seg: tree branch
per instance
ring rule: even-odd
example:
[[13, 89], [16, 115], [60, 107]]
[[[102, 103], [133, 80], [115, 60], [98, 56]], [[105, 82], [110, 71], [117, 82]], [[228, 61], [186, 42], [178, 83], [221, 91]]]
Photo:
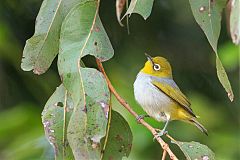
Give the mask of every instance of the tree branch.
[[[107, 82], [108, 86], [110, 90], [114, 95], [119, 102], [136, 118], [138, 117], [138, 114], [134, 111], [132, 109], [128, 103], [117, 93], [115, 89], [112, 85], [111, 82], [108, 77], [106, 73], [100, 60], [98, 59], [96, 59], [97, 64], [99, 69], [103, 74]], [[174, 160], [178, 160], [178, 159], [175, 155], [171, 150], [169, 147], [169, 145], [165, 142], [163, 140], [160, 136], [159, 138], [157, 131], [150, 125], [142, 119], [140, 119], [139, 122], [140, 123], [144, 126], [152, 133], [155, 138], [159, 143], [164, 151], [168, 153], [170, 157], [170, 159]], [[169, 134], [168, 136], [170, 137]]]
[[165, 160], [166, 158], [166, 154], [167, 154], [166, 150], [163, 150], [162, 160]]

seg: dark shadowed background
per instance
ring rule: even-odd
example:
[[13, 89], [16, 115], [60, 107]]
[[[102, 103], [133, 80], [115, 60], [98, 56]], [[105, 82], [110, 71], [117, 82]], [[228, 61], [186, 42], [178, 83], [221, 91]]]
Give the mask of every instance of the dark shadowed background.
[[[236, 99], [231, 103], [216, 76], [215, 61], [215, 56], [204, 34], [193, 18], [188, 0], [156, 0], [151, 16], [145, 21], [138, 14], [133, 14], [130, 19], [130, 35], [127, 34], [127, 30], [118, 24], [115, 14], [115, 1], [102, 0], [100, 11], [101, 18], [115, 51], [115, 56], [109, 61], [104, 63], [106, 71], [117, 90], [139, 114], [145, 113], [134, 100], [133, 91], [133, 83], [137, 74], [146, 61], [145, 52], [153, 56], [163, 56], [169, 60], [173, 68], [174, 79], [191, 101], [193, 110], [201, 117], [200, 121], [209, 131], [208, 138], [193, 126], [180, 122], [171, 122], [168, 129], [170, 135], [181, 141], [196, 141], [208, 145], [215, 153], [218, 160], [240, 160], [240, 122], [239, 113], [240, 109], [239, 92], [239, 48], [231, 43], [224, 18], [219, 43], [219, 55], [228, 74]], [[41, 120], [41, 112], [47, 100], [60, 83], [55, 60], [48, 72], [40, 76], [35, 75], [31, 72], [23, 72], [20, 67], [22, 52], [26, 40], [32, 36], [34, 32], [35, 19], [41, 4], [41, 0], [1, 0], [0, 5], [0, 159], [15, 160], [52, 159], [51, 154], [52, 150], [45, 138]], [[113, 108], [118, 111], [129, 121], [134, 137], [132, 151], [128, 160], [149, 160], [161, 158], [162, 151], [158, 143], [154, 141], [152, 135], [142, 126], [136, 123], [135, 119], [114, 99]], [[96, 67], [94, 59], [89, 56], [83, 59], [88, 67]], [[160, 128], [164, 125], [150, 119], [145, 119], [154, 126]], [[172, 148], [181, 158], [182, 154], [173, 143]]]

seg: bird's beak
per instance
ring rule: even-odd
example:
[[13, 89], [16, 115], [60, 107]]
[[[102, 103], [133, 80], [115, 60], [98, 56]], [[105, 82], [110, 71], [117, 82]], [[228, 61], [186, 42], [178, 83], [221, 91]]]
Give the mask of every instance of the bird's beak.
[[147, 58], [152, 64], [153, 66], [154, 64], [152, 57], [146, 53], [145, 54], [145, 55]]

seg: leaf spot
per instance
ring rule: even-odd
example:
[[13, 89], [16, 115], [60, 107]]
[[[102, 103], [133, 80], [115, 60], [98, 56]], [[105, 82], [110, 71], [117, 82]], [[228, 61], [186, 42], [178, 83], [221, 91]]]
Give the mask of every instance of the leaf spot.
[[52, 129], [50, 129], [50, 132], [52, 133], [56, 132]]
[[95, 149], [98, 147], [98, 143], [93, 142], [92, 144], [92, 148]]
[[121, 137], [119, 134], [115, 136], [116, 140], [119, 141], [123, 141], [122, 135]]
[[192, 145], [188, 145], [189, 148], [193, 148], [193, 146]]
[[205, 6], [201, 6], [199, 9], [199, 10], [201, 13], [205, 11], [206, 9], [206, 7]]
[[95, 27], [94, 31], [95, 30], [97, 32], [101, 31], [100, 30], [100, 28], [99, 27]]
[[203, 157], [202, 155], [202, 160], [209, 160], [209, 159], [208, 155], [204, 155]]
[[109, 109], [109, 105], [104, 102], [100, 102], [100, 106], [101, 105], [104, 112], [106, 118], [108, 118]]
[[82, 111], [86, 113], [87, 113], [87, 108], [86, 105]]

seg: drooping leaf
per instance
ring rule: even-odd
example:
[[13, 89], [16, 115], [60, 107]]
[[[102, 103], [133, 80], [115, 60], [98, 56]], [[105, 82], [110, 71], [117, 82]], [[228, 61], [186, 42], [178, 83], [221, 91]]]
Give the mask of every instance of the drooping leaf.
[[117, 112], [112, 110], [110, 125], [109, 134], [107, 138], [107, 142], [105, 148], [106, 149], [102, 151], [103, 156], [102, 159], [104, 160], [108, 160], [112, 159], [116, 160], [120, 160], [124, 157], [128, 157], [130, 153], [132, 145], [132, 133], [130, 128], [126, 120]]
[[56, 159], [73, 159], [73, 156], [72, 151], [68, 144], [66, 137], [67, 126], [72, 112], [73, 106], [72, 102], [63, 85], [60, 85], [49, 99], [46, 104], [42, 113], [42, 119], [46, 136], [48, 140], [53, 147], [55, 152], [55, 155]]
[[218, 39], [220, 34], [221, 26], [221, 15], [222, 11], [226, 4], [226, 0], [189, 0], [192, 11], [195, 19], [201, 28], [204, 32], [206, 36], [214, 51], [217, 53], [217, 47]]
[[206, 36], [216, 55], [216, 61], [217, 75], [219, 79], [219, 80], [226, 91], [230, 100], [233, 101], [233, 97], [234, 97], [228, 77], [224, 68], [217, 54], [217, 47], [218, 39], [220, 34], [221, 26], [221, 15], [222, 11], [226, 4], [226, 0], [189, 0], [194, 17], [197, 22], [200, 26], [204, 32]]
[[127, 11], [123, 17], [123, 18], [128, 15], [131, 16], [132, 13], [137, 13], [141, 15], [145, 20], [149, 17], [151, 13], [154, 0], [132, 0]]
[[71, 96], [74, 105], [74, 109], [69, 123], [67, 135], [68, 140], [73, 152], [75, 159], [100, 159], [100, 139], [105, 136], [107, 123], [106, 110], [105, 108], [109, 106], [109, 91], [105, 80], [102, 74], [95, 69], [89, 68], [83, 68], [80, 64], [81, 58], [86, 55], [92, 55], [98, 58], [102, 61], [105, 61], [113, 56], [113, 50], [110, 42], [98, 16], [98, 1], [88, 1], [88, 2], [77, 5], [71, 10], [65, 19], [61, 28], [60, 45], [60, 50], [58, 60], [58, 69], [64, 85]]
[[116, 0], [116, 13], [117, 19], [120, 25], [120, 26], [124, 26], [121, 21], [121, 15], [125, 5], [126, 1], [127, 0]]
[[42, 4], [36, 20], [35, 31], [34, 35], [28, 40], [27, 40], [26, 44], [24, 48], [22, 61], [21, 66], [22, 70], [28, 71], [32, 70], [36, 74], [42, 74], [48, 69], [56, 55], [58, 54], [59, 46], [59, 42], [60, 30], [62, 22], [65, 17], [73, 6], [80, 2], [85, 0], [44, 0]]
[[216, 60], [217, 75], [219, 79], [219, 80], [228, 94], [228, 96], [231, 102], [232, 100], [233, 102], [234, 96], [231, 86], [231, 85], [229, 81], [228, 77], [224, 68], [221, 61], [220, 60], [218, 56], [217, 55]]
[[198, 142], [185, 142], [175, 141], [174, 143], [178, 145], [179, 147], [183, 152], [187, 160], [214, 160], [215, 158], [215, 156], [211, 149], [210, 149], [205, 145], [201, 144]]
[[240, 0], [231, 0], [229, 1], [230, 5], [230, 31], [232, 40], [234, 44], [239, 45], [240, 45]]

